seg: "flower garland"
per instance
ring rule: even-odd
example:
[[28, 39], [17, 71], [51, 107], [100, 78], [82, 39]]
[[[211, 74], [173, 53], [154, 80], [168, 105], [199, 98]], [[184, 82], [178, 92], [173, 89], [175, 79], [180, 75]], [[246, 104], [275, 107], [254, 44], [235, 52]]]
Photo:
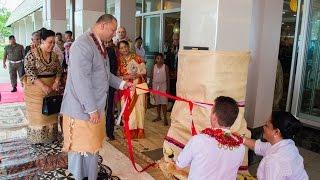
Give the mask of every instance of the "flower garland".
[[[107, 56], [107, 52], [104, 43], [103, 45], [103, 41], [101, 45], [100, 44], [98, 40], [93, 33], [90, 33], [90, 35], [92, 38], [97, 47], [100, 52], [100, 53], [104, 58], [105, 60]], [[105, 50], [102, 50], [102, 46], [104, 49]]]
[[228, 148], [231, 150], [233, 150], [233, 148], [236, 148], [240, 146], [243, 142], [243, 138], [238, 135], [234, 133], [224, 131], [221, 129], [216, 129], [206, 128], [200, 133], [209, 135], [211, 137], [215, 138], [218, 142], [219, 143], [218, 147], [227, 149]]

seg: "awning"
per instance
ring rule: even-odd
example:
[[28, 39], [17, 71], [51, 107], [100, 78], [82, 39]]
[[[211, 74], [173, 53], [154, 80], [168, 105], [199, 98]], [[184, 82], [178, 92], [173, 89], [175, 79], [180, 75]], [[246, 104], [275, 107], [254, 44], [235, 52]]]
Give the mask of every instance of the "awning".
[[34, 12], [39, 9], [43, 6], [43, 1], [45, 0], [24, 0], [15, 10], [11, 12], [11, 15], [8, 19], [6, 23], [6, 26], [9, 26], [19, 20]]

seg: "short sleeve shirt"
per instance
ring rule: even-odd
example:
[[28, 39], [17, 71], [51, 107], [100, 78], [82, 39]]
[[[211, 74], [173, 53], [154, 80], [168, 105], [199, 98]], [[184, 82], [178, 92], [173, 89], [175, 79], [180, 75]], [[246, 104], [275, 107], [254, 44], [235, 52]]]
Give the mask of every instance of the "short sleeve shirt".
[[5, 46], [5, 48], [4, 49], [7, 55], [7, 59], [11, 61], [19, 61], [24, 59], [24, 50], [23, 46], [19, 44], [14, 44], [16, 45], [9, 45]]

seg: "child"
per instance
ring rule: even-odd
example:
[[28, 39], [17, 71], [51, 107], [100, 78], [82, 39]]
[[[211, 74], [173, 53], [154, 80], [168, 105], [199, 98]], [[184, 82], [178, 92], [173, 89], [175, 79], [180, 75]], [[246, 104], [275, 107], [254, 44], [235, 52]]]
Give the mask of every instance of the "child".
[[[164, 64], [164, 57], [162, 53], [159, 53], [155, 55], [155, 64], [153, 68], [153, 74], [151, 78], [152, 89], [164, 92], [168, 92], [169, 88], [169, 71], [167, 65]], [[168, 99], [165, 97], [158, 95], [154, 95], [155, 101], [155, 105], [157, 105], [157, 106], [158, 117], [157, 118], [153, 120], [153, 122], [160, 121], [161, 119], [161, 108], [163, 113], [164, 119], [164, 125], [166, 126], [168, 125], [167, 114], [166, 116]]]

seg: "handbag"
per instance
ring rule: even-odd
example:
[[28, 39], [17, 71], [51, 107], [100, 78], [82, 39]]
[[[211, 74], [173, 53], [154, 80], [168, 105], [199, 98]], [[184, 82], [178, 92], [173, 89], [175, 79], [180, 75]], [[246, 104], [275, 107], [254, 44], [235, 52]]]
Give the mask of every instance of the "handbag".
[[54, 114], [56, 114], [60, 112], [61, 105], [63, 97], [63, 95], [48, 95], [50, 96], [46, 96], [43, 98], [42, 113], [43, 115], [47, 115], [48, 116]]

